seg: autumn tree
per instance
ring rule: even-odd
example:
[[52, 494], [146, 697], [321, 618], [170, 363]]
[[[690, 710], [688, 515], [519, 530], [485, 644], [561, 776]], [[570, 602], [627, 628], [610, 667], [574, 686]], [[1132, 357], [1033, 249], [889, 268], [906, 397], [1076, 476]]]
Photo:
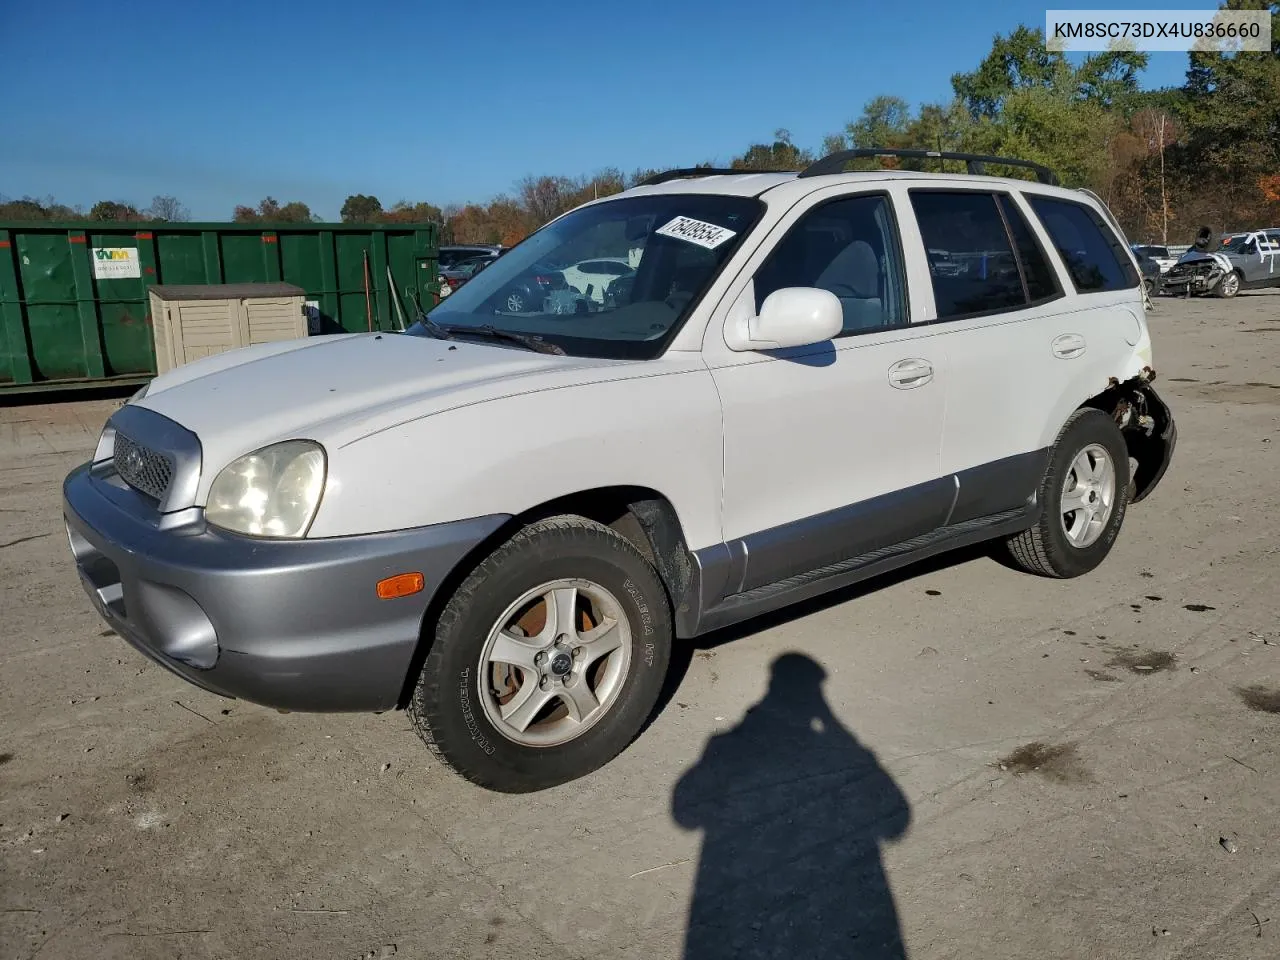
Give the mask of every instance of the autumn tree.
[[750, 170], [800, 170], [812, 163], [814, 159], [812, 154], [796, 146], [792, 141], [790, 132], [785, 129], [779, 129], [774, 132], [774, 140], [768, 144], [759, 143], [751, 145], [743, 154], [733, 159], [730, 166], [735, 169]]
[[[1171, 110], [1156, 106], [1137, 110], [1130, 119], [1130, 128], [1144, 148], [1144, 161], [1139, 172], [1143, 205], [1145, 232], [1158, 233], [1162, 244], [1169, 243], [1169, 228], [1171, 220], [1170, 181], [1166, 155], [1179, 141], [1183, 132], [1180, 122]], [[1148, 193], [1154, 193], [1159, 200], [1154, 204], [1146, 199]], [[1154, 184], [1154, 189], [1147, 188], [1147, 184]]]
[[125, 203], [114, 201], [99, 201], [92, 206], [89, 213], [89, 219], [97, 221], [136, 221], [142, 218], [139, 212], [135, 207]]
[[359, 194], [348, 196], [343, 203], [340, 213], [342, 222], [367, 223], [372, 223], [380, 220], [383, 210], [382, 205], [377, 196]]
[[312, 214], [308, 205], [300, 201], [292, 201], [282, 205], [269, 195], [261, 201], [256, 208], [242, 205], [236, 207], [233, 214], [233, 221], [240, 223], [262, 222], [267, 223], [307, 223], [314, 222], [318, 219]]
[[569, 209], [567, 197], [574, 192], [575, 185], [567, 176], [527, 176], [517, 184], [517, 194], [519, 201], [535, 227], [540, 227]]
[[383, 211], [379, 218], [380, 222], [408, 224], [432, 222], [432, 223], [443, 223], [444, 215], [440, 207], [424, 202], [410, 203], [406, 201], [399, 201], [388, 210]]
[[50, 221], [83, 219], [85, 215], [83, 209], [59, 203], [51, 196], [39, 199], [27, 195], [15, 201], [0, 194], [0, 220], [35, 221]]
[[1260, 0], [1227, 0], [1222, 9], [1271, 11], [1271, 51], [1223, 53], [1198, 51], [1191, 53], [1186, 85], [1187, 166], [1202, 171], [1203, 188], [1214, 192], [1218, 200], [1217, 216], [1221, 226], [1244, 225], [1262, 212], [1254, 209], [1264, 202], [1258, 179], [1280, 172], [1280, 3], [1267, 3]]
[[151, 204], [145, 214], [148, 219], [159, 221], [174, 222], [184, 222], [190, 220], [190, 214], [186, 207], [173, 196], [165, 195], [155, 195], [152, 200]]

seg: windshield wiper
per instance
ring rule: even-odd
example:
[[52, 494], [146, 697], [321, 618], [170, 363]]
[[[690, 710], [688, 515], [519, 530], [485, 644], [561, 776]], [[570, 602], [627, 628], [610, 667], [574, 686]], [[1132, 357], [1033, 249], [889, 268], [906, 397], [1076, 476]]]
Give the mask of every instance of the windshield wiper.
[[472, 326], [462, 325], [452, 325], [440, 328], [450, 337], [455, 338], [459, 336], [475, 336], [515, 343], [538, 353], [566, 356], [566, 351], [561, 347], [538, 336], [522, 334], [499, 329], [491, 325]]
[[438, 339], [446, 340], [453, 339], [452, 333], [445, 327], [431, 319], [425, 314], [421, 314], [417, 320], [431, 336]]

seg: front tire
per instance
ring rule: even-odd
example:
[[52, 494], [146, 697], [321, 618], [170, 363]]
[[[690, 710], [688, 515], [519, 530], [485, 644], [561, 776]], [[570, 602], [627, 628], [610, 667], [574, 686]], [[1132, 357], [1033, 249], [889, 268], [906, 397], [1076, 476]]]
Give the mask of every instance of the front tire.
[[450, 598], [436, 624], [434, 639], [409, 705], [409, 714], [420, 737], [440, 760], [464, 778], [494, 791], [517, 793], [540, 790], [579, 778], [613, 760], [639, 733], [659, 699], [670, 658], [673, 634], [668, 600], [656, 572], [630, 541], [610, 528], [580, 517], [560, 516], [527, 526], [480, 563]]
[[1118, 427], [1109, 415], [1097, 409], [1087, 408], [1075, 411], [1059, 433], [1038, 496], [1044, 508], [1036, 525], [1005, 542], [1012, 562], [1025, 571], [1047, 577], [1070, 578], [1087, 574], [1100, 565], [1112, 548], [1123, 521], [1130, 492], [1130, 471], [1127, 447]]
[[1234, 271], [1225, 275], [1219, 283], [1216, 291], [1218, 297], [1225, 298], [1233, 298], [1240, 292], [1241, 277], [1238, 272]]

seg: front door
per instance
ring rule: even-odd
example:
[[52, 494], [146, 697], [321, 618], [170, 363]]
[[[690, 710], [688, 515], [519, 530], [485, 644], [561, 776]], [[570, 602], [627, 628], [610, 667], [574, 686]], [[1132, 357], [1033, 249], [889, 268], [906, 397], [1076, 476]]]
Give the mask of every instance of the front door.
[[789, 215], [773, 232], [782, 239], [748, 265], [744, 285], [730, 292], [729, 323], [744, 311], [757, 312], [767, 295], [782, 287], [818, 287], [837, 295], [844, 309], [844, 328], [836, 340], [802, 348], [764, 352], [710, 351], [707, 357], [723, 406], [724, 479], [723, 530], [739, 562], [726, 591], [733, 595], [926, 534], [942, 523], [955, 495], [953, 480], [940, 477], [939, 460], [946, 373], [934, 329], [909, 326], [906, 277], [893, 200], [887, 192], [850, 193], [825, 191]]

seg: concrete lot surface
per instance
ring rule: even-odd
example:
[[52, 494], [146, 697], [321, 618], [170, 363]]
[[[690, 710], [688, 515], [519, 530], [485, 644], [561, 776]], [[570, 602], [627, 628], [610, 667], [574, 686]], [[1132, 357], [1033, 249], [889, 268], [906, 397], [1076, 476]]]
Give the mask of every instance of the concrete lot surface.
[[450, 776], [430, 759], [403, 715], [291, 716], [202, 693], [150, 664], [102, 626], [77, 583], [60, 518], [59, 481], [89, 454], [112, 404], [96, 400], [0, 407], [0, 958], [170, 958], [595, 957], [625, 960], [718, 956], [980, 958], [1277, 958], [1280, 954], [1280, 507], [1280, 294], [1245, 294], [1234, 300], [1160, 301], [1151, 317], [1159, 388], [1174, 408], [1181, 434], [1174, 465], [1155, 495], [1130, 510], [1117, 547], [1099, 572], [1077, 581], [1050, 581], [1016, 573], [975, 552], [898, 575], [703, 642], [685, 658], [679, 686], [648, 732], [611, 765], [578, 783], [523, 798], [486, 793]]

